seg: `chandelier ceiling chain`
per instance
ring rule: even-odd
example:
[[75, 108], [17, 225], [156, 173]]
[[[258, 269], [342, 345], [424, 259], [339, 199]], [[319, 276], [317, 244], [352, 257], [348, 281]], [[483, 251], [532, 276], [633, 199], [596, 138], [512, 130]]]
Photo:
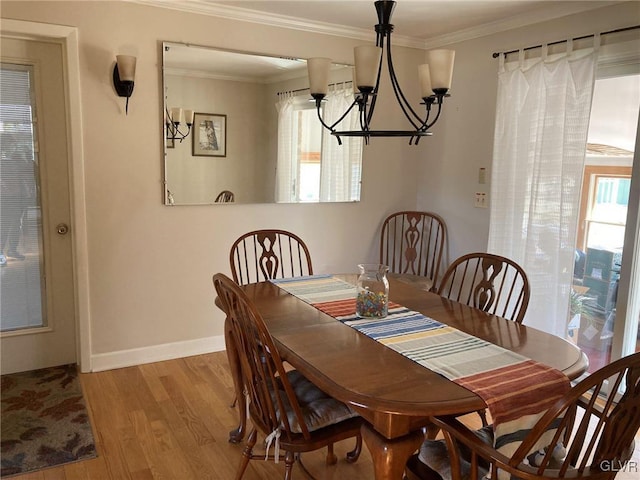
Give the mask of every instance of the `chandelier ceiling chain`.
[[[315, 101], [318, 117], [322, 125], [342, 144], [341, 137], [363, 137], [367, 144], [370, 137], [409, 137], [409, 144], [417, 145], [421, 137], [431, 135], [430, 129], [440, 118], [444, 98], [449, 96], [452, 77], [455, 52], [451, 50], [434, 50], [427, 52], [427, 64], [418, 66], [418, 73], [422, 102], [426, 111], [424, 117], [420, 116], [409, 103], [398, 82], [393, 63], [391, 45], [391, 36], [394, 27], [390, 22], [396, 1], [374, 1], [379, 23], [375, 25], [376, 37], [376, 44], [355, 47], [355, 73], [354, 84], [357, 88], [354, 94], [354, 101], [340, 117], [337, 121], [330, 125], [322, 118], [322, 104], [328, 92], [328, 82], [331, 60], [327, 58], [310, 58], [308, 62], [311, 95]], [[409, 130], [375, 130], [371, 127], [381, 80], [383, 64], [382, 59], [385, 52], [388, 73], [395, 97], [406, 119], [413, 129]], [[336, 130], [338, 126], [356, 106], [358, 107], [360, 130]], [[435, 116], [430, 117], [435, 109]]]

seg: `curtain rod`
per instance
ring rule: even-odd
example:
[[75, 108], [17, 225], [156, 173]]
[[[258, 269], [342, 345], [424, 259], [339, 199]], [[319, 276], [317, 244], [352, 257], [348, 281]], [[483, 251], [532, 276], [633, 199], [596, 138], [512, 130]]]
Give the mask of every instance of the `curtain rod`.
[[[287, 91], [281, 92], [277, 92], [276, 95], [279, 95], [287, 93], [297, 93], [309, 90], [309, 86], [305, 88], [298, 89]], [[346, 84], [353, 83], [350, 79], [346, 81], [333, 83], [328, 85], [329, 87], [338, 85], [342, 84]]]
[[[627, 31], [636, 29], [640, 28], [640, 25], [631, 26], [608, 31], [600, 33], [601, 35], [605, 35]], [[515, 49], [505, 52], [494, 52], [492, 55], [493, 58], [498, 58], [502, 54], [507, 55], [518, 52], [522, 49]], [[573, 41], [585, 39], [589, 38], [594, 36], [594, 34], [584, 35], [585, 36], [576, 37], [572, 39]], [[566, 39], [547, 43], [547, 45], [554, 45], [563, 43], [567, 41]], [[525, 51], [543, 47], [542, 46], [544, 45], [538, 45], [534, 46], [527, 47], [521, 50]]]

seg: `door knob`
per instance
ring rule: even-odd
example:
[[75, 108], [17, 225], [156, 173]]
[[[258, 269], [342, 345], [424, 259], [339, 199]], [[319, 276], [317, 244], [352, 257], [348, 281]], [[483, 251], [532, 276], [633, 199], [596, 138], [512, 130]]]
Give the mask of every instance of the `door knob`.
[[59, 235], [65, 235], [68, 233], [69, 229], [68, 225], [64, 223], [61, 223], [57, 225], [56, 230]]

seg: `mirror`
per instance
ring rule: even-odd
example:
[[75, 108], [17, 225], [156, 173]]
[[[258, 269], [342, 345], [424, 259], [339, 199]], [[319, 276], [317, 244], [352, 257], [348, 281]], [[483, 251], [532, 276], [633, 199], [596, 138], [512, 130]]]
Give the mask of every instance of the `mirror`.
[[[343, 139], [342, 147], [320, 124], [315, 106], [309, 94], [306, 61], [302, 59], [260, 55], [163, 41], [164, 135], [164, 196], [166, 205], [207, 205], [211, 204], [254, 203], [349, 202], [359, 201], [362, 151], [362, 138]], [[332, 110], [344, 112], [353, 100], [352, 66], [335, 64], [331, 71], [329, 95], [322, 108], [324, 119], [331, 119]], [[357, 108], [352, 116], [344, 121], [357, 121]], [[193, 126], [187, 126], [193, 117]]]

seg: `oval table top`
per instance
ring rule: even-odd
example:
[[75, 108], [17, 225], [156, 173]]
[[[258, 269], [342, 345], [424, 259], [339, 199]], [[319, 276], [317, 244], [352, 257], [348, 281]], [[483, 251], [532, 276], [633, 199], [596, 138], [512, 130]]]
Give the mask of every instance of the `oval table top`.
[[[375, 430], [387, 438], [397, 437], [426, 424], [429, 416], [466, 413], [485, 408], [483, 400], [475, 394], [440, 375], [422, 366], [327, 315], [268, 281], [242, 287], [261, 313], [281, 352], [284, 359], [327, 393], [350, 405], [372, 424]], [[577, 378], [586, 370], [588, 363], [586, 356], [573, 344], [556, 336], [501, 318], [413, 287], [409, 284], [390, 278], [390, 300], [470, 334], [562, 371], [571, 379]], [[358, 276], [354, 275], [334, 275], [354, 285]]]

